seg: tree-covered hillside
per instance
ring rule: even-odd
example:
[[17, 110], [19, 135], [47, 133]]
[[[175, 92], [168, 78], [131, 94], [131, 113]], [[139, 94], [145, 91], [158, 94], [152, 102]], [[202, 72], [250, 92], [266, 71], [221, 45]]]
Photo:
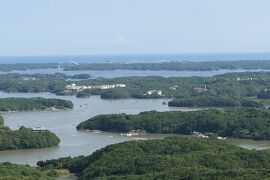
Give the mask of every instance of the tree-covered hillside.
[[37, 169], [35, 169], [29, 166], [12, 164], [8, 163], [0, 163], [0, 179], [3, 180], [50, 180], [54, 179], [48, 176], [43, 172]]
[[81, 180], [92, 179], [108, 180], [129, 179], [137, 180], [160, 179], [197, 179], [207, 180], [224, 179], [239, 179], [258, 180], [270, 178], [270, 151], [262, 151], [248, 150], [213, 139], [187, 138], [171, 137], [160, 140], [132, 141], [108, 146], [97, 151], [90, 156], [73, 158], [61, 158], [57, 160], [49, 160], [45, 162], [38, 162], [38, 165], [44, 168], [68, 168], [71, 172], [78, 173]]
[[43, 148], [52, 147], [57, 145], [60, 143], [60, 139], [53, 133], [47, 130], [36, 131], [32, 131], [34, 130], [28, 128], [22, 127], [21, 126], [19, 130], [10, 130], [10, 129], [6, 127], [2, 127], [1, 129], [0, 127], [0, 150], [7, 150], [28, 149]]
[[55, 99], [35, 98], [3, 98], [1, 99], [0, 100], [0, 111], [20, 111], [39, 110], [44, 110], [52, 108], [59, 109], [72, 109], [73, 107], [73, 103], [70, 101], [59, 99]]
[[214, 133], [220, 136], [223, 136], [239, 138], [266, 139], [270, 139], [270, 110], [252, 109], [210, 109], [208, 110], [203, 110], [182, 112], [178, 111], [162, 112], [153, 111], [143, 112], [137, 115], [118, 114], [100, 115], [94, 117], [81, 123], [77, 127], [78, 130], [91, 130], [98, 129], [103, 131], [122, 132], [126, 132], [132, 130], [138, 130], [136, 129], [145, 130], [149, 133], [188, 134], [188, 135], [196, 131], [204, 133]]
[[238, 107], [257, 108], [262, 108], [265, 106], [263, 102], [257, 100], [249, 99], [239, 99], [227, 97], [211, 96], [194, 96], [196, 97], [192, 97], [175, 99], [169, 102], [168, 105], [174, 107], [212, 107], [216, 108], [227, 107]]
[[1, 115], [0, 113], [0, 127], [4, 125], [4, 120], [2, 116]]

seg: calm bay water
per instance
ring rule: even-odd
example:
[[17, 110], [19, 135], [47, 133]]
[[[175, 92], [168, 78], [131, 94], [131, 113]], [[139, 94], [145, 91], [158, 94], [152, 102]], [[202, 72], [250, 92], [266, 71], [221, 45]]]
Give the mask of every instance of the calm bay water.
[[[125, 137], [120, 135], [120, 133], [106, 133], [104, 132], [97, 134], [90, 132], [86, 132], [76, 131], [76, 125], [81, 122], [98, 114], [121, 113], [136, 114], [143, 111], [154, 110], [160, 111], [181, 110], [190, 110], [186, 108], [171, 108], [165, 105], [161, 105], [163, 101], [167, 102], [171, 99], [155, 99], [137, 100], [133, 99], [121, 100], [103, 100], [98, 96], [94, 96], [84, 99], [79, 99], [73, 96], [67, 96], [63, 97], [48, 93], [16, 93], [14, 94], [0, 93], [0, 98], [11, 97], [33, 97], [56, 98], [60, 98], [70, 100], [74, 103], [74, 109], [69, 111], [60, 111], [50, 112], [46, 111], [36, 112], [25, 112], [9, 113], [3, 114], [5, 121], [5, 125], [9, 126], [13, 129], [16, 129], [22, 125], [28, 127], [42, 126], [55, 133], [60, 137], [61, 141], [60, 145], [56, 147], [50, 148], [30, 150], [0, 151], [0, 161], [5, 162], [7, 161], [15, 163], [24, 164], [35, 165], [37, 161], [69, 156], [88, 155], [101, 148], [111, 144], [137, 139], [133, 137]], [[228, 142], [250, 149], [261, 149], [270, 148], [270, 141], [256, 141], [250, 140], [228, 139]], [[162, 138], [170, 135], [151, 134], [147, 134], [138, 138], [149, 139]]]
[[64, 73], [71, 76], [77, 74], [89, 74], [95, 77], [111, 78], [124, 77], [137, 76], [142, 77], [147, 76], [151, 76], [172, 77], [187, 77], [196, 76], [205, 77], [209, 77], [222, 74], [236, 72], [261, 72], [259, 71], [269, 72], [270, 70], [262, 70], [258, 69], [254, 70], [244, 70], [240, 69], [234, 70], [225, 70], [205, 71], [150, 71], [130, 70], [123, 70], [103, 71], [95, 71], [91, 70], [79, 71], [64, 71], [61, 69], [40, 69], [36, 70], [19, 71], [1, 72], [0, 70], [0, 74], [14, 73], [23, 74], [36, 74], [38, 73], [43, 74], [47, 74]]
[[[96, 134], [89, 132], [84, 132], [76, 131], [76, 125], [81, 122], [89, 118], [99, 114], [116, 113], [122, 113], [135, 114], [142, 111], [151, 110], [166, 111], [175, 109], [162, 104], [163, 101], [167, 102], [169, 99], [162, 100], [158, 99], [152, 100], [137, 100], [133, 99], [121, 100], [103, 100], [98, 96], [92, 96], [91, 98], [81, 99], [71, 96], [62, 97], [47, 93], [17, 93], [13, 94], [1, 93], [0, 98], [9, 97], [33, 97], [56, 98], [61, 98], [71, 100], [74, 104], [74, 109], [70, 111], [40, 112], [26, 112], [10, 113], [2, 114], [5, 120], [5, 124], [13, 129], [17, 129], [21, 126], [31, 127], [41, 126], [55, 133], [60, 137], [61, 141], [59, 147], [40, 149], [30, 150], [4, 151], [0, 152], [0, 161], [4, 162], [7, 161], [15, 163], [35, 165], [37, 161], [61, 157], [70, 156], [88, 155], [96, 150], [111, 144], [135, 139], [132, 137], [124, 137], [119, 134], [121, 133], [106, 133]], [[147, 139], [164, 137], [167, 135], [147, 135], [140, 138], [147, 138]]]

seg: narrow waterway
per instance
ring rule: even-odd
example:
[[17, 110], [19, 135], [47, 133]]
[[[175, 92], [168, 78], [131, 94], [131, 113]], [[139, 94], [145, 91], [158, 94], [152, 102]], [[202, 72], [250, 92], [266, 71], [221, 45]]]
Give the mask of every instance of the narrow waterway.
[[[143, 111], [155, 110], [159, 111], [182, 110], [190, 110], [186, 108], [171, 108], [166, 105], [163, 105], [163, 101], [167, 102], [171, 99], [154, 99], [138, 100], [134, 99], [120, 100], [103, 100], [98, 96], [91, 96], [90, 98], [80, 99], [73, 96], [58, 96], [48, 93], [16, 93], [12, 94], [4, 93], [0, 93], [0, 98], [9, 97], [33, 97], [56, 98], [60, 98], [70, 100], [74, 103], [74, 109], [69, 111], [55, 111], [53, 112], [47, 111], [7, 113], [3, 114], [5, 120], [5, 124], [13, 129], [16, 129], [23, 125], [30, 128], [40, 126], [45, 128], [55, 133], [60, 137], [61, 141], [59, 146], [51, 148], [27, 150], [3, 151], [0, 152], [0, 161], [4, 162], [8, 161], [14, 163], [36, 165], [37, 161], [69, 156], [88, 155], [99, 149], [108, 145], [130, 140], [162, 138], [169, 135], [152, 134], [148, 134], [138, 137], [129, 137], [121, 136], [120, 133], [107, 133], [103, 132], [98, 134], [91, 132], [86, 132], [76, 131], [76, 125], [81, 122], [99, 114], [118, 113], [136, 114]], [[250, 149], [261, 149], [270, 148], [270, 141], [256, 141], [250, 140], [228, 139], [228, 142]]]

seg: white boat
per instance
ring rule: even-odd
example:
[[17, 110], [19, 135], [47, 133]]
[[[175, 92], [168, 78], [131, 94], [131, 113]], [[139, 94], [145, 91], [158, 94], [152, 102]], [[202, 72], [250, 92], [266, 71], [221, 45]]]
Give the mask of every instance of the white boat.
[[93, 130], [93, 133], [98, 134], [96, 133], [101, 133], [101, 131], [99, 130]]
[[130, 132], [126, 133], [121, 133], [121, 136], [128, 136], [126, 137], [138, 136], [140, 134], [137, 133]]
[[131, 133], [126, 133], [128, 134], [124, 134], [128, 137], [130, 137], [134, 135]]
[[219, 140], [223, 140], [228, 139], [226, 137], [222, 137], [218, 136], [217, 139]]

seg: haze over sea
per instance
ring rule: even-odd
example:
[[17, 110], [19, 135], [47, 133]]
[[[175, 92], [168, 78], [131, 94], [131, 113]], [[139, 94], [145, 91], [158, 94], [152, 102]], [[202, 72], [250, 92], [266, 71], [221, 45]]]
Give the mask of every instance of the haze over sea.
[[119, 62], [123, 63], [142, 62], [151, 62], [174, 61], [217, 61], [215, 60], [223, 61], [246, 60], [270, 60], [270, 53], [268, 52], [264, 53], [260, 52], [261, 53], [255, 52], [257, 53], [210, 53], [212, 54], [206, 53], [180, 54], [151, 54], [129, 55], [70, 55], [48, 56], [4, 56], [0, 57], [0, 63], [4, 64], [17, 63], [43, 63], [47, 62], [62, 63], [67, 62], [74, 61], [82, 63], [105, 62]]

